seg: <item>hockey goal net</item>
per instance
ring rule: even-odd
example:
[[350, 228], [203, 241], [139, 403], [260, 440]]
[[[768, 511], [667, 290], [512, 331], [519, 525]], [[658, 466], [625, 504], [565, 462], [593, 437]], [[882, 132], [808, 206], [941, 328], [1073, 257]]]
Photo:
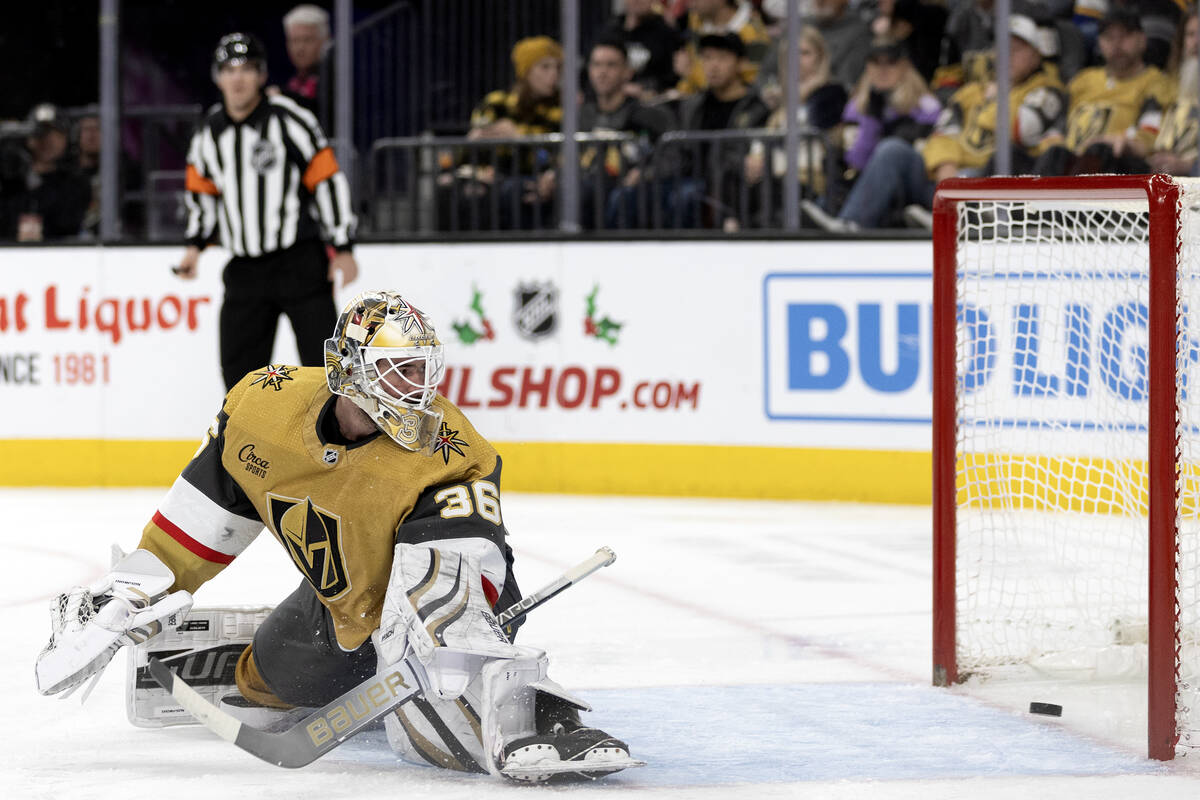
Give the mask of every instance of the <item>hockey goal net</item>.
[[1162, 760], [1200, 751], [1200, 368], [1200, 182], [1161, 176], [1096, 176], [1075, 178], [954, 179], [940, 184], [934, 208], [934, 387], [933, 430], [934, 592], [933, 671], [936, 684], [1036, 675], [1088, 682], [1145, 680], [1149, 756]]

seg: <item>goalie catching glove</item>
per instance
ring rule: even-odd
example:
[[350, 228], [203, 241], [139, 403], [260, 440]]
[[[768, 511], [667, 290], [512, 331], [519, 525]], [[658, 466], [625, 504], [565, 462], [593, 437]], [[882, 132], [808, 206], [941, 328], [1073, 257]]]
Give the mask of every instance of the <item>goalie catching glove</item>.
[[52, 632], [49, 644], [38, 656], [35, 669], [37, 690], [44, 695], [62, 694], [65, 698], [90, 677], [99, 675], [122, 646], [146, 641], [161, 632], [165, 626], [177, 624], [192, 605], [192, 596], [186, 591], [167, 592], [175, 580], [172, 571], [149, 551], [139, 549], [122, 557], [105, 577], [87, 587], [75, 587], [50, 602]]
[[[643, 763], [632, 760], [624, 744], [599, 732], [593, 743], [578, 741], [572, 753], [560, 749], [563, 719], [571, 729], [579, 729], [577, 710], [590, 708], [546, 676], [548, 660], [543, 650], [511, 644], [495, 618], [484, 592], [479, 555], [442, 547], [401, 544], [397, 545], [379, 629], [373, 634], [381, 669], [406, 659], [421, 683], [424, 696], [402, 706], [384, 719], [390, 745], [405, 759], [471, 772], [488, 772], [520, 780], [546, 780], [558, 772], [589, 779]], [[572, 760], [569, 769], [557, 762]]]

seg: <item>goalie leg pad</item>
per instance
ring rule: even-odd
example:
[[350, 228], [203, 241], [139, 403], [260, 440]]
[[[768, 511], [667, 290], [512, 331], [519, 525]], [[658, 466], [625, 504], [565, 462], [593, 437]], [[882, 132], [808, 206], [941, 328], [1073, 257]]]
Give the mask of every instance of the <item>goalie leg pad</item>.
[[215, 704], [224, 696], [238, 690], [236, 679], [237, 665], [243, 659], [257, 629], [272, 611], [270, 607], [193, 608], [177, 625], [167, 628], [158, 638], [136, 645], [131, 651], [127, 671], [126, 694], [127, 715], [131, 723], [140, 727], [158, 727], [196, 723], [195, 719], [151, 676], [148, 666], [149, 657], [157, 657], [177, 672], [205, 699]]
[[480, 733], [478, 710], [465, 694], [451, 701], [418, 697], [403, 705], [385, 717], [384, 722], [389, 745], [404, 761], [466, 772], [487, 773], [486, 764]]
[[547, 660], [543, 651], [522, 647], [519, 656], [511, 659], [497, 659], [487, 662], [464, 692], [452, 700], [443, 699], [430, 692], [402, 706], [384, 719], [389, 743], [404, 760], [463, 771], [498, 773], [497, 758], [503, 751], [503, 743], [511, 738], [531, 735], [536, 729], [535, 700], [537, 691], [529, 684], [545, 678]]
[[[400, 544], [396, 546], [380, 627], [373, 636], [381, 667], [405, 660], [421, 682], [422, 694], [385, 719], [390, 744], [404, 758], [467, 771], [482, 771], [512, 777], [525, 766], [532, 749], [505, 747], [510, 742], [530, 741], [549, 732], [538, 729], [538, 695], [557, 698], [563, 721], [572, 723], [571, 731], [594, 731], [580, 726], [574, 711], [588, 707], [547, 677], [548, 657], [540, 649], [513, 645], [501, 630], [484, 594], [478, 555], [465, 550], [441, 549], [438, 543], [420, 545]], [[552, 757], [553, 765], [538, 764], [539, 773], [589, 773], [589, 778], [634, 765], [623, 744], [598, 731], [590, 739], [586, 733], [572, 733], [570, 741], [551, 734], [536, 761], [543, 762]], [[586, 758], [593, 762], [583, 769], [578, 763]]]
[[460, 697], [488, 660], [514, 658], [521, 652], [510, 643], [497, 622], [483, 588], [479, 554], [430, 546], [401, 543], [395, 549], [392, 571], [382, 610], [380, 627], [375, 636], [376, 650], [385, 664], [393, 664], [413, 654], [428, 677], [427, 694], [447, 701]]

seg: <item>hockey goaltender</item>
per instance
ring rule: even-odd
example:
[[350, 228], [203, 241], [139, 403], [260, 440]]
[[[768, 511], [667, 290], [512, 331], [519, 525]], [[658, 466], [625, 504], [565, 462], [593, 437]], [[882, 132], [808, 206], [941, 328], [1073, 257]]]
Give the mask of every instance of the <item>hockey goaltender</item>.
[[275, 535], [304, 577], [298, 588], [268, 614], [236, 662], [236, 689], [220, 700], [222, 713], [257, 731], [331, 703], [376, 674], [390, 680], [398, 668], [415, 678], [415, 694], [384, 718], [388, 742], [404, 760], [534, 782], [596, 778], [636, 764], [625, 743], [580, 722], [578, 711], [588, 707], [548, 677], [545, 651], [511, 643], [516, 625], [503, 629], [494, 614], [520, 600], [499, 499], [501, 459], [458, 408], [436, 391], [444, 372], [443, 348], [428, 317], [394, 291], [362, 294], [345, 307], [326, 346], [326, 370], [273, 365], [247, 375], [231, 390], [203, 442], [145, 527], [138, 549], [118, 560], [109, 575], [88, 587], [75, 587], [52, 602], [52, 638], [36, 663], [37, 688], [47, 696], [71, 691], [102, 670], [121, 646], [142, 643], [169, 627], [176, 636], [196, 590], [232, 562], [265, 527]]

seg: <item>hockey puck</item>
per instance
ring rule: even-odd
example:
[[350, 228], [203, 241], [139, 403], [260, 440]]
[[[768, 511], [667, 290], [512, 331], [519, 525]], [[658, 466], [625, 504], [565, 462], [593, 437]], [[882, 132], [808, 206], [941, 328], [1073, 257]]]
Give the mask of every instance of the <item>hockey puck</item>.
[[1030, 714], [1035, 714], [1059, 717], [1062, 715], [1062, 706], [1057, 704], [1037, 702], [1031, 702], [1029, 708]]

